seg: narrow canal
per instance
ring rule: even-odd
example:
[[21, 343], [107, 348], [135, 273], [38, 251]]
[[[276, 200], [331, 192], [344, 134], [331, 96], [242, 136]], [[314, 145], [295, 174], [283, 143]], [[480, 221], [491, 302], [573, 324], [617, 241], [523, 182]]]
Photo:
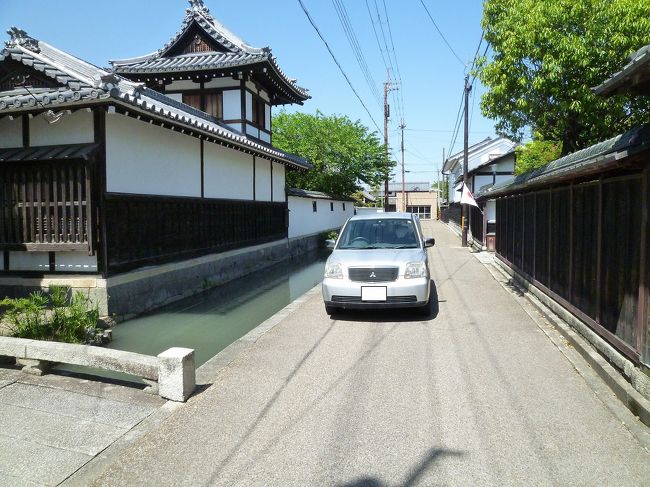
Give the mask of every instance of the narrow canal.
[[[154, 356], [171, 347], [184, 347], [194, 349], [196, 366], [200, 366], [229, 345], [247, 333], [319, 283], [322, 279], [326, 255], [318, 253], [281, 263], [192, 297], [174, 303], [146, 315], [121, 323], [113, 329], [113, 339], [108, 348], [142, 353]], [[63, 366], [58, 369], [65, 373], [90, 373], [110, 378], [130, 380], [135, 378], [123, 374], [86, 369], [81, 367]]]

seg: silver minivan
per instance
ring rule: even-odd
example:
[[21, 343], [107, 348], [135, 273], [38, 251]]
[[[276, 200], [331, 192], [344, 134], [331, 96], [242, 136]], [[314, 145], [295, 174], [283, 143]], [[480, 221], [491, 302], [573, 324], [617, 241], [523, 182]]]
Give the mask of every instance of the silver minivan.
[[351, 217], [344, 225], [336, 242], [328, 241], [328, 246], [334, 250], [326, 262], [322, 291], [326, 312], [330, 314], [342, 309], [420, 308], [424, 313], [429, 313], [430, 278], [427, 248], [435, 244], [434, 238], [425, 239], [417, 216], [410, 213], [374, 213]]

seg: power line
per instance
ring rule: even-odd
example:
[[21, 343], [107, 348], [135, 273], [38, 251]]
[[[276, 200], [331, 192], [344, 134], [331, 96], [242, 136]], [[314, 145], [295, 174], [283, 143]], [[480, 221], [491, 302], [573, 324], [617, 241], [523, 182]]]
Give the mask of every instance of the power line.
[[349, 17], [347, 10], [341, 0], [332, 0], [339, 19], [358, 64], [376, 102], [381, 106], [381, 97], [376, 83], [369, 68], [364, 54]]
[[348, 76], [343, 69], [341, 65], [335, 56], [329, 45], [320, 31], [317, 26], [304, 4], [302, 0], [298, 0], [301, 7], [306, 16], [318, 35], [325, 45], [329, 53], [344, 77], [353, 92], [363, 107], [375, 126], [380, 133], [381, 131], [379, 126], [372, 116], [370, 112], [352, 84]]
[[452, 53], [459, 61], [464, 67], [467, 67], [465, 62], [458, 56], [450, 44], [447, 40], [435, 21], [429, 10], [423, 0], [420, 1], [426, 11], [428, 16], [439, 34]]
[[400, 103], [398, 105], [398, 109], [400, 113], [401, 118], [404, 119], [404, 104], [403, 95], [404, 89], [400, 70], [398, 60], [396, 53], [392, 30], [390, 22], [387, 8], [385, 0], [382, 0], [385, 14], [387, 27], [388, 29], [390, 42], [397, 72], [397, 75], [401, 88], [399, 92]]

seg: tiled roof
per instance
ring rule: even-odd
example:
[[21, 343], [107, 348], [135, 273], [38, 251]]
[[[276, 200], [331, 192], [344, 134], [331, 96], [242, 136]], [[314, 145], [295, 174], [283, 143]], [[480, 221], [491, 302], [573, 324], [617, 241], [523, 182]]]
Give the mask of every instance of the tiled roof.
[[13, 114], [41, 109], [62, 109], [72, 108], [76, 105], [101, 104], [113, 104], [125, 106], [131, 112], [143, 113], [181, 129], [194, 132], [251, 153], [302, 169], [308, 169], [312, 167], [306, 160], [275, 148], [252, 140], [228, 127], [207, 114], [150, 89], [92, 65], [56, 49], [44, 42], [32, 38], [20, 29], [12, 28], [9, 32], [11, 36], [4, 50], [0, 51], [0, 61], [11, 59], [33, 68], [60, 84], [59, 88], [33, 89], [30, 94], [25, 88], [0, 93], [0, 115], [4, 112]]
[[72, 144], [70, 145], [42, 146], [37, 147], [19, 148], [0, 149], [0, 162], [44, 161], [48, 160], [75, 159], [82, 159], [87, 160], [99, 146], [99, 144]]
[[629, 58], [629, 62], [619, 71], [615, 73], [608, 79], [598, 86], [593, 88], [594, 94], [606, 96], [622, 93], [643, 94], [650, 94], [650, 45], [646, 45], [640, 49]]
[[481, 192], [480, 196], [494, 197], [517, 192], [526, 189], [576, 177], [612, 167], [617, 167], [621, 160], [634, 154], [650, 149], [650, 125], [642, 125], [615, 137], [558, 159], [542, 167], [517, 176], [511, 181], [498, 184]]
[[324, 199], [340, 201], [355, 201], [348, 197], [332, 195], [322, 192], [308, 190], [295, 188], [288, 188], [287, 191], [288, 196], [301, 197], [305, 198], [320, 199]]
[[[122, 74], [136, 73], [159, 74], [173, 72], [204, 70], [217, 70], [262, 63], [266, 64], [271, 71], [299, 102], [311, 98], [307, 90], [297, 85], [295, 80], [288, 77], [279, 66], [269, 47], [257, 48], [251, 47], [221, 24], [212, 16], [202, 0], [190, 0], [190, 6], [187, 10], [181, 28], [167, 44], [155, 53], [135, 58], [110, 61], [114, 68], [115, 72]], [[193, 26], [197, 26], [217, 44], [224, 47], [228, 52], [193, 53], [175, 56], [168, 55]]]

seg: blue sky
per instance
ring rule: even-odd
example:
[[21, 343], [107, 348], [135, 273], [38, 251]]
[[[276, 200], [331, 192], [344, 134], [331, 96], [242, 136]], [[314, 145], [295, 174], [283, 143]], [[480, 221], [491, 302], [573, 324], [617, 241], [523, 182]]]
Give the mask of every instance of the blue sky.
[[[311, 92], [312, 100], [289, 109], [313, 113], [319, 110], [326, 114], [344, 114], [376, 131], [375, 121], [383, 138], [383, 109], [373, 92], [383, 95], [383, 83], [387, 80], [386, 64], [382, 58], [388, 58], [381, 33], [383, 28], [390, 54], [395, 53], [397, 62], [393, 61], [392, 76], [397, 79], [397, 64], [402, 83], [400, 91], [391, 95], [391, 116], [388, 142], [401, 163], [399, 125], [402, 114], [404, 118], [406, 181], [435, 181], [441, 163], [443, 147], [448, 155], [453, 131], [461, 100], [464, 75], [477, 49], [481, 34], [482, 0], [457, 0], [453, 1], [423, 0], [456, 55], [447, 46], [429, 18], [420, 0], [336, 0], [346, 9], [375, 87], [371, 90], [349, 44], [332, 0], [302, 0], [372, 116], [372, 120], [348, 85], [305, 15], [298, 0], [251, 0], [243, 1], [204, 0], [213, 16], [248, 43], [256, 47], [270, 46], [284, 71]], [[108, 2], [92, 2], [82, 0], [0, 0], [0, 26], [5, 30], [14, 25], [25, 30], [32, 36], [99, 66], [108, 66], [108, 60], [132, 57], [152, 52], [163, 46], [179, 30], [188, 2], [184, 0], [112, 0]], [[470, 145], [490, 136], [494, 137], [493, 122], [482, 117], [479, 107], [479, 98], [484, 89], [476, 80], [471, 101]], [[453, 151], [462, 150], [462, 125]], [[399, 167], [396, 178], [401, 181]]]

